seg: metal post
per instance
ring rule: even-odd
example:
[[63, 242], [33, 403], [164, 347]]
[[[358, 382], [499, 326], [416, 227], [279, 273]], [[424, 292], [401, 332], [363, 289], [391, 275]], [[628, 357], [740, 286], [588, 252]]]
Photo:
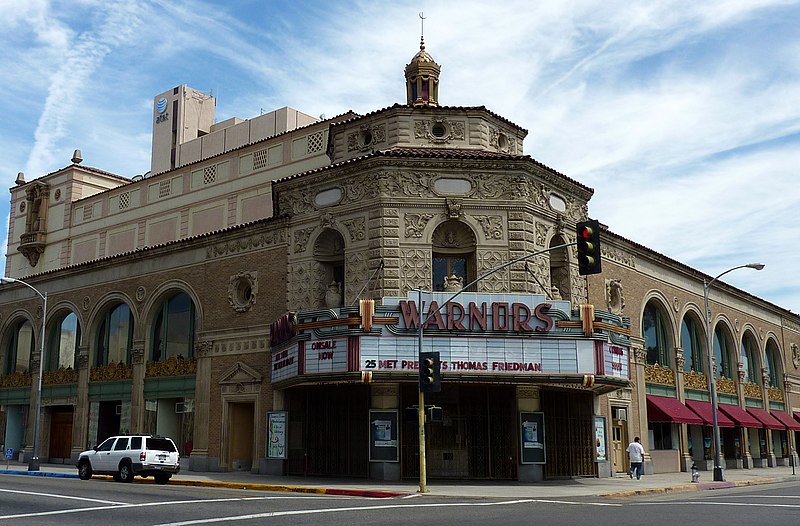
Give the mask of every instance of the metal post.
[[[426, 476], [426, 454], [425, 431], [425, 416], [424, 395], [419, 384], [418, 385], [419, 394], [418, 407], [419, 448], [419, 493], [427, 493]], [[423, 327], [426, 319], [423, 315], [422, 298], [422, 290], [421, 287], [418, 291], [418, 363], [420, 359], [423, 349]]]
[[39, 365], [36, 408], [36, 418], [34, 423], [33, 454], [29, 461], [28, 467], [28, 471], [40, 471], [39, 446], [39, 432], [41, 416], [42, 396], [42, 386], [45, 356], [45, 340], [47, 308], [47, 293], [42, 294], [43, 304], [41, 342], [39, 360]]
[[711, 330], [709, 299], [709, 292], [711, 284], [722, 276], [734, 270], [742, 268], [752, 268], [756, 270], [764, 269], [764, 265], [759, 263], [749, 263], [751, 264], [742, 265], [731, 268], [719, 274], [709, 281], [704, 278], [704, 310], [707, 339], [707, 348], [710, 382], [710, 392], [712, 408], [713, 422], [713, 440], [715, 455], [713, 477], [713, 481], [725, 481], [724, 470], [722, 464], [720, 446], [720, 432], [718, 418], [718, 405], [715, 374], [713, 368], [713, 334]]
[[0, 277], [0, 283], [4, 282], [11, 283], [19, 283], [31, 289], [43, 300], [42, 322], [42, 327], [40, 341], [39, 366], [34, 428], [33, 445], [32, 457], [29, 460], [28, 471], [39, 471], [40, 467], [39, 456], [39, 431], [41, 416], [42, 394], [42, 385], [46, 347], [45, 342], [47, 311], [47, 293], [42, 293], [36, 288], [24, 281], [15, 278], [7, 277]]

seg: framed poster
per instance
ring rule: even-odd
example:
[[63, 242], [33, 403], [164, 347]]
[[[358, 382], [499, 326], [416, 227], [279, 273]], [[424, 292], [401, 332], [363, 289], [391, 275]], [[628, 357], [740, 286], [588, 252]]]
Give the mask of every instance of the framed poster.
[[370, 462], [399, 462], [399, 447], [398, 410], [370, 410], [370, 445], [369, 458]]
[[521, 454], [521, 464], [546, 464], [544, 414], [541, 412], [519, 412], [519, 419], [520, 440]]
[[266, 458], [277, 459], [287, 459], [287, 428], [288, 412], [284, 411], [267, 412], [267, 445]]
[[595, 460], [598, 462], [607, 461], [606, 433], [605, 418], [604, 416], [594, 416], [594, 428], [595, 440], [596, 456]]

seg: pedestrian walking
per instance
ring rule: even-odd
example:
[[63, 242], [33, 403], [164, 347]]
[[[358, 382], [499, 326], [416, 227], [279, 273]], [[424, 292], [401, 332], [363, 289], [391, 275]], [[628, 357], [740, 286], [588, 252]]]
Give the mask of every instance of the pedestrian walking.
[[645, 453], [644, 449], [640, 442], [640, 438], [637, 436], [628, 446], [626, 450], [629, 454], [630, 462], [629, 476], [632, 480], [634, 469], [636, 472], [636, 476], [637, 480], [641, 480], [644, 453]]

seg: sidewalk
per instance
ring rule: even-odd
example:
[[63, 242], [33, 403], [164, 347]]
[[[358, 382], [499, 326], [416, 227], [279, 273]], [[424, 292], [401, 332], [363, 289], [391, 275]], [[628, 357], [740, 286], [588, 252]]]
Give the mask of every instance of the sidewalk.
[[[727, 487], [767, 484], [788, 481], [800, 481], [800, 474], [792, 475], [792, 467], [777, 467], [742, 470], [726, 470], [726, 482], [713, 482], [711, 472], [701, 472], [700, 483], [692, 484], [690, 473], [669, 473], [644, 476], [638, 481], [623, 474], [610, 478], [587, 478], [547, 481], [539, 483], [464, 481], [428, 481], [426, 495], [457, 497], [538, 498], [606, 497], [617, 498], [646, 494], [719, 489]], [[173, 477], [168, 484], [273, 491], [285, 491], [322, 494], [373, 497], [394, 497], [418, 494], [418, 481], [387, 482], [356, 479], [305, 477], [283, 477], [241, 472], [198, 472], [186, 471]], [[26, 464], [10, 461], [0, 463], [0, 474], [77, 478], [77, 469], [71, 465], [43, 464], [39, 472], [28, 472]], [[153, 483], [152, 478], [144, 479], [136, 477], [136, 483]]]

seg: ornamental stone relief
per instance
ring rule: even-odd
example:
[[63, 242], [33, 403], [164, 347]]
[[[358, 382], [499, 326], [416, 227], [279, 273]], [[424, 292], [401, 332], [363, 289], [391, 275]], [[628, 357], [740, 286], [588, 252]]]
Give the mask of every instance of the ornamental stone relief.
[[246, 312], [255, 304], [258, 293], [258, 273], [255, 271], [251, 272], [240, 272], [230, 277], [228, 287], [228, 296], [229, 304], [233, 307], [236, 312]]
[[456, 121], [441, 117], [435, 117], [428, 120], [414, 120], [414, 133], [416, 139], [427, 139], [430, 143], [441, 144], [449, 143], [454, 140], [463, 140], [465, 136], [465, 125], [463, 121]]
[[370, 277], [369, 264], [366, 252], [362, 250], [348, 253], [346, 256], [346, 285], [345, 290], [348, 296], [344, 299], [345, 305], [351, 304], [355, 296], [367, 283]]
[[[507, 254], [499, 251], [477, 251], [477, 271], [478, 275], [482, 275], [507, 262]], [[509, 269], [505, 268], [478, 282], [478, 286], [482, 292], [503, 292], [506, 288], [509, 282]]]
[[71, 368], [65, 368], [61, 367], [55, 371], [45, 371], [43, 375], [42, 382], [44, 384], [50, 385], [57, 384], [73, 384], [78, 382], [78, 372], [70, 367]]
[[460, 199], [446, 198], [446, 206], [447, 210], [445, 214], [446, 218], [457, 220], [463, 218], [463, 201]]
[[210, 356], [212, 352], [213, 348], [213, 341], [209, 340], [197, 340], [194, 345], [194, 354], [199, 358], [205, 358]]
[[310, 237], [311, 233], [315, 230], [316, 227], [308, 227], [304, 229], [299, 229], [294, 231], [294, 253], [301, 253], [306, 251]]
[[678, 371], [683, 371], [685, 366], [685, 359], [683, 355], [683, 350], [679, 348], [676, 348], [675, 351], [676, 367]]
[[132, 378], [133, 369], [131, 365], [128, 365], [121, 362], [118, 362], [94, 367], [90, 369], [89, 380], [93, 382], [113, 381], [126, 380]]
[[146, 363], [146, 368], [145, 377], [182, 376], [196, 374], [196, 369], [197, 363], [195, 359], [180, 359], [174, 355], [164, 360]]
[[430, 256], [430, 252], [422, 249], [402, 249], [400, 253], [400, 293], [405, 296], [408, 291], [421, 288], [426, 289], [430, 288], [431, 277]]
[[378, 144], [386, 142], [386, 127], [382, 124], [375, 124], [373, 125], [362, 125], [359, 130], [347, 134], [347, 152], [360, 151], [366, 151]]
[[601, 254], [603, 258], [606, 258], [617, 263], [631, 268], [635, 268], [635, 256], [629, 254], [625, 254], [619, 251], [601, 244]]
[[487, 240], [498, 240], [503, 238], [503, 225], [502, 216], [475, 215], [474, 218], [480, 225]]
[[[249, 236], [212, 246], [207, 248], [206, 258], [208, 259], [220, 256], [229, 255], [272, 246], [286, 242], [286, 237], [283, 230]], [[137, 300], [138, 298], [138, 290], [137, 292]]]
[[320, 223], [320, 227], [325, 228], [333, 228], [336, 223], [335, 219], [330, 212], [326, 211], [321, 213], [319, 217]]
[[782, 402], [784, 397], [784, 393], [781, 389], [773, 387], [769, 387], [767, 391], [768, 396], [769, 400], [774, 401]]
[[342, 221], [342, 222], [350, 236], [350, 240], [354, 242], [366, 240], [365, 217], [357, 217], [355, 218], [349, 219]]
[[535, 241], [536, 245], [540, 247], [544, 247], [546, 242], [547, 236], [549, 229], [548, 225], [543, 223], [537, 222], [535, 224]]
[[800, 332], [800, 324], [792, 320], [784, 318], [782, 323], [783, 327], [792, 331], [796, 332]]
[[608, 311], [614, 314], [620, 315], [623, 313], [625, 306], [625, 301], [623, 288], [620, 279], [605, 279], [606, 297], [606, 303]]
[[320, 264], [315, 261], [305, 261], [289, 265], [288, 310], [295, 311], [320, 307], [320, 303], [325, 291], [325, 274]]
[[135, 342], [131, 350], [131, 360], [134, 365], [136, 365], [144, 363], [144, 342]]
[[32, 376], [28, 373], [15, 372], [13, 373], [0, 376], [0, 387], [30, 387], [32, 384]]
[[421, 238], [425, 228], [430, 219], [433, 218], [433, 214], [412, 213], [408, 213], [404, 215], [405, 225], [405, 234], [406, 238]]
[[793, 367], [796, 369], [800, 368], [800, 347], [796, 344], [791, 344], [791, 356]]

